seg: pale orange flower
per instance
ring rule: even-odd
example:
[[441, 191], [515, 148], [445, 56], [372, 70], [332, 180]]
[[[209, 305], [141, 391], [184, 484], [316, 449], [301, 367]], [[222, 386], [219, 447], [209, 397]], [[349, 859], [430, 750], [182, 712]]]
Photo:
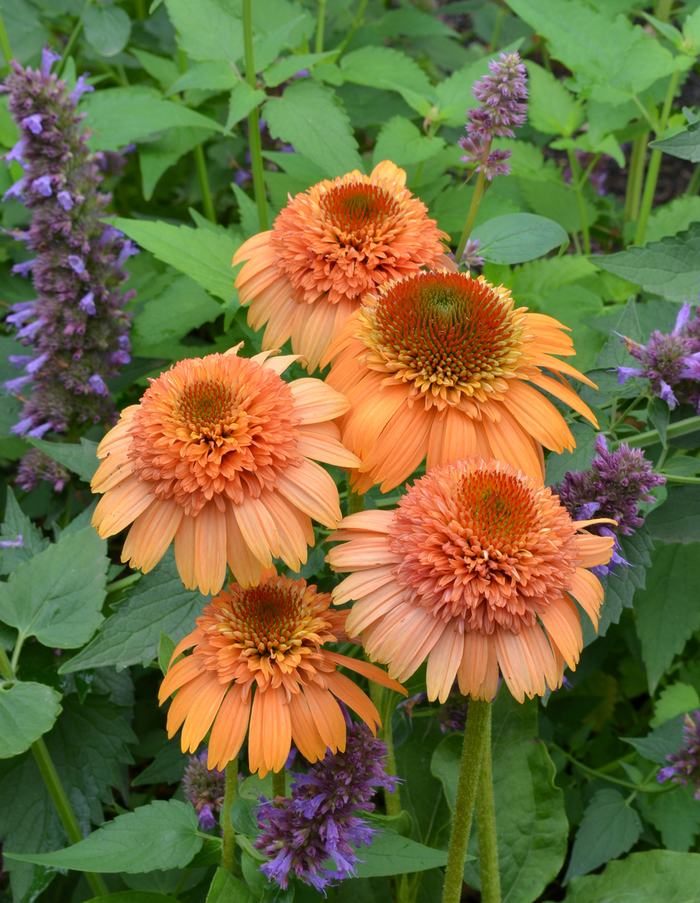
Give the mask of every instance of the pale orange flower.
[[171, 662], [186, 649], [195, 646], [193, 653], [171, 666], [158, 693], [161, 705], [174, 691], [179, 690], [168, 711], [167, 726], [169, 738], [182, 726], [181, 750], [194, 752], [211, 727], [208, 749], [208, 767], [221, 769], [238, 754], [247, 734], [250, 772], [259, 772], [261, 777], [284, 767], [292, 741], [311, 763], [323, 758], [328, 747], [333, 752], [345, 750], [346, 724], [338, 699], [355, 711], [375, 733], [380, 720], [376, 707], [354, 682], [337, 670], [340, 665], [399, 692], [407, 692], [378, 667], [324, 648], [325, 644], [347, 639], [344, 628], [347, 612], [330, 610], [331, 596], [300, 580], [293, 581], [266, 569], [259, 586], [244, 588], [234, 583], [206, 606], [195, 630], [176, 646]]
[[305, 356], [309, 372], [314, 372], [328, 346], [368, 291], [388, 280], [399, 278], [425, 267], [454, 266], [445, 255], [441, 240], [448, 238], [427, 215], [427, 208], [405, 188], [406, 173], [387, 160], [377, 165], [368, 177], [357, 170], [331, 181], [323, 181], [290, 200], [275, 221], [273, 229], [256, 235], [244, 243], [232, 259], [234, 265], [247, 260], [236, 280], [241, 305], [250, 304], [248, 323], [257, 330], [267, 323], [262, 348], [278, 348], [291, 336], [293, 352]]
[[112, 536], [131, 524], [121, 558], [147, 573], [158, 563], [174, 539], [177, 568], [186, 587], [216, 593], [225, 582], [227, 561], [239, 583], [246, 585], [259, 581], [261, 570], [279, 556], [292, 570], [298, 570], [315, 538], [311, 517], [332, 528], [341, 517], [337, 488], [331, 476], [312, 459], [348, 467], [359, 461], [339, 443], [338, 428], [330, 422], [348, 409], [348, 400], [319, 380], [306, 377], [287, 384], [279, 375], [295, 358], [287, 356], [267, 360], [268, 351], [251, 358], [240, 358], [236, 350], [180, 362], [153, 381], [138, 404], [125, 408], [118, 423], [100, 443], [97, 453], [103, 460], [91, 484], [94, 492], [105, 493], [96, 508], [92, 522], [102, 537]]
[[500, 461], [475, 458], [437, 467], [410, 488], [394, 512], [373, 510], [347, 516], [330, 540], [345, 540], [326, 557], [336, 571], [354, 571], [332, 593], [336, 605], [355, 599], [345, 629], [360, 635], [370, 659], [389, 664], [389, 675], [404, 681], [427, 659], [427, 697], [445, 702], [456, 676], [462, 693], [490, 701], [498, 689], [499, 667], [513, 696], [520, 701], [561, 685], [565, 663], [574, 669], [582, 648], [582, 631], [574, 597], [597, 627], [604, 589], [588, 568], [609, 562], [615, 540], [581, 531], [595, 521], [573, 522], [557, 496], [535, 479]]
[[[543, 476], [542, 444], [558, 452], [575, 447], [574, 439], [561, 414], [539, 390], [544, 389], [596, 423], [592, 413], [561, 374], [567, 374], [592, 385], [588, 379], [555, 355], [575, 355], [571, 339], [562, 332], [566, 327], [550, 317], [515, 308], [509, 291], [503, 287], [494, 288], [484, 278], [444, 272], [418, 274], [382, 287], [351, 318], [325, 356], [327, 361], [336, 356], [326, 382], [351, 399], [351, 408], [340, 422], [342, 440], [364, 461], [352, 479], [357, 491], [364, 492], [377, 482], [385, 492], [405, 481], [426, 456], [428, 469], [446, 461], [475, 456], [503, 459], [533, 476]], [[545, 374], [543, 368], [552, 371], [556, 378]]]

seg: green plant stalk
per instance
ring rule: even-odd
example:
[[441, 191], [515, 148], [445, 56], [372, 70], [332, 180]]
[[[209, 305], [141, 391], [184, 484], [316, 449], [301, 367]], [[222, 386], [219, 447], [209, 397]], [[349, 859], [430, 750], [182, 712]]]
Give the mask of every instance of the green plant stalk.
[[[260, 231], [266, 231], [268, 226], [261, 139], [259, 128], [259, 110], [257, 106], [247, 116], [254, 192], [258, 213]], [[252, 19], [252, 0], [243, 0], [244, 53], [246, 81], [254, 90], [256, 87], [256, 75], [254, 59]]]
[[363, 20], [363, 16], [369, 0], [361, 0], [352, 24], [345, 37], [335, 50], [336, 50], [341, 54], [349, 44]]
[[12, 53], [8, 37], [2, 16], [2, 12], [0, 8], [0, 47], [5, 58], [5, 66], [2, 71], [9, 70], [9, 64], [12, 58]]
[[[661, 162], [662, 152], [655, 148], [651, 155], [646, 178], [634, 243], [639, 246], [643, 244], [648, 218], [651, 211]], [[671, 77], [658, 128], [656, 132], [657, 136], [663, 133], [666, 128], [680, 74], [676, 71]]]
[[[42, 736], [41, 737], [31, 745], [31, 749], [48, 790], [56, 807], [71, 844], [77, 843], [83, 839], [83, 835], [64, 789]], [[92, 890], [98, 897], [107, 895], [109, 891], [101, 875], [85, 871], [85, 875]], [[0, 646], [0, 674], [4, 680], [11, 681], [16, 680], [14, 671], [2, 646]]]
[[205, 215], [209, 221], [216, 225], [217, 221], [207, 171], [204, 150], [202, 144], [198, 144], [194, 149], [194, 156], [202, 197]]
[[230, 809], [236, 795], [238, 778], [238, 758], [237, 756], [225, 766], [225, 786], [224, 799], [220, 815], [220, 825], [223, 837], [221, 866], [229, 872], [233, 872], [235, 847], [235, 832], [230, 817]]
[[599, 778], [622, 787], [639, 792], [652, 793], [664, 793], [674, 788], [672, 784], [663, 787], [658, 784], [646, 784], [636, 785], [631, 782], [616, 778], [609, 775], [600, 770], [589, 767], [581, 762], [554, 743], [550, 743], [550, 746], [558, 751], [576, 767], [595, 778]]
[[93, 0], [87, 0], [62, 53], [62, 57], [58, 64], [56, 72], [57, 77], [60, 78], [63, 73], [67, 61], [70, 57], [83, 29], [83, 17], [85, 12], [91, 4]]
[[318, 0], [318, 13], [316, 34], [315, 41], [315, 53], [323, 53], [324, 33], [326, 5], [326, 0]]
[[272, 791], [273, 797], [278, 797], [276, 796], [285, 797], [286, 795], [286, 771], [284, 767], [280, 771], [272, 773]]
[[[473, 228], [479, 205], [484, 192], [484, 187], [486, 179], [486, 175], [483, 168], [479, 173], [464, 229], [455, 254], [455, 261], [458, 267], [460, 265], [466, 244]], [[485, 150], [482, 160], [486, 159], [490, 151], [491, 143], [489, 142]]]
[[490, 737], [491, 705], [488, 701], [470, 699], [462, 752], [459, 775], [448, 850], [442, 903], [460, 903], [462, 893], [463, 873], [471, 830], [472, 817], [484, 755], [492, 754], [488, 745]]
[[498, 12], [496, 21], [488, 48], [487, 53], [492, 53], [497, 47], [504, 18], [507, 11], [506, 7], [500, 5]]
[[501, 894], [493, 784], [492, 774], [491, 739], [491, 723], [489, 718], [487, 744], [481, 767], [476, 799], [476, 819], [479, 849], [479, 865], [482, 903], [501, 903]]
[[685, 196], [691, 197], [696, 195], [700, 189], [700, 164], [698, 164], [688, 185], [685, 192]]
[[634, 222], [638, 219], [642, 188], [643, 187], [647, 145], [649, 140], [649, 131], [635, 138], [631, 155], [627, 187], [624, 218], [626, 222]]
[[[658, 430], [651, 430], [623, 439], [615, 441], [611, 446], [613, 451], [624, 441], [631, 447], [648, 447], [662, 441]], [[700, 416], [695, 416], [669, 425], [667, 428], [667, 439], [670, 439], [700, 430]]]
[[581, 221], [583, 245], [583, 250], [586, 255], [591, 254], [590, 237], [590, 231], [586, 213], [580, 167], [573, 149], [568, 149], [568, 155], [572, 178], [572, 183], [576, 194]]
[[655, 17], [663, 22], [669, 22], [674, 1], [675, 0], [658, 0], [655, 10]]

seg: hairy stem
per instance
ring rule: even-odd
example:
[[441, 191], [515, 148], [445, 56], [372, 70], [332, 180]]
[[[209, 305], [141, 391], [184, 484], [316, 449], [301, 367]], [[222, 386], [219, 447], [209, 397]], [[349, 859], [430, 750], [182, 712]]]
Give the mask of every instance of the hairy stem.
[[318, 0], [318, 13], [316, 34], [315, 43], [315, 52], [319, 53], [323, 52], [324, 34], [326, 4], [326, 0]]
[[476, 818], [479, 847], [479, 863], [482, 903], [501, 903], [501, 895], [495, 810], [493, 788], [491, 746], [491, 725], [489, 720], [485, 752], [482, 760], [481, 773], [477, 790], [476, 805]]
[[216, 224], [217, 221], [207, 171], [204, 150], [202, 144], [198, 144], [194, 149], [195, 162], [202, 196], [205, 215], [209, 221]]
[[286, 797], [286, 771], [284, 767], [278, 772], [272, 772], [272, 791], [273, 797]]
[[238, 776], [238, 758], [236, 757], [225, 766], [225, 790], [223, 804], [220, 815], [220, 825], [223, 838], [221, 867], [230, 872], [234, 869], [235, 833], [230, 817], [230, 809], [236, 795]]
[[[471, 233], [478, 210], [479, 204], [484, 192], [484, 188], [486, 177], [483, 168], [479, 173], [464, 229], [455, 254], [455, 263], [459, 266], [461, 262], [465, 247], [468, 239]], [[482, 160], [484, 163], [490, 151], [491, 142], [489, 142], [485, 150]]]
[[471, 830], [472, 818], [484, 754], [490, 755], [489, 741], [490, 737], [491, 705], [488, 701], [470, 699], [462, 752], [458, 782], [449, 843], [442, 903], [460, 903], [462, 893], [463, 873]]
[[572, 178], [572, 183], [576, 194], [581, 221], [583, 245], [583, 250], [586, 255], [591, 254], [590, 237], [590, 232], [587, 217], [584, 198], [580, 167], [573, 149], [568, 149], [568, 155]]
[[[266, 231], [268, 226], [261, 139], [259, 127], [259, 110], [257, 106], [248, 115], [248, 128], [254, 191], [258, 214], [260, 231]], [[243, 20], [245, 67], [246, 81], [254, 90], [256, 87], [256, 75], [254, 59], [252, 19], [252, 0], [243, 0]]]
[[626, 194], [624, 216], [625, 222], [634, 222], [638, 219], [644, 175], [646, 156], [646, 150], [649, 139], [649, 131], [635, 138], [631, 154]]
[[85, 5], [70, 35], [67, 43], [62, 52], [62, 57], [58, 64], [56, 72], [57, 77], [60, 78], [63, 72], [68, 59], [69, 59], [76, 44], [82, 32], [83, 26], [83, 17], [85, 12], [91, 4], [93, 0], [86, 0]]
[[12, 53], [2, 15], [2, 12], [0, 8], [0, 48], [2, 51], [5, 58], [5, 65], [4, 70], [9, 70], [9, 65], [12, 58]]
[[[610, 445], [613, 451], [624, 441], [631, 447], [648, 447], [662, 441], [658, 430], [651, 430], [615, 442]], [[700, 430], [700, 416], [696, 416], [671, 424], [667, 428], [667, 440], [675, 437], [685, 435]]]

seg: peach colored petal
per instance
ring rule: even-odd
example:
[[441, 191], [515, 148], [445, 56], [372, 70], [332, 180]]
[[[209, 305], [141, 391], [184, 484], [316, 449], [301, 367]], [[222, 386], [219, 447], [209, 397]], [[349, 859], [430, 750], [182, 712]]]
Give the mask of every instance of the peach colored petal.
[[599, 579], [593, 574], [581, 567], [577, 567], [576, 572], [572, 579], [570, 592], [576, 599], [590, 618], [597, 631], [600, 609], [604, 599], [604, 591]]
[[303, 691], [312, 716], [322, 740], [333, 753], [345, 750], [346, 737], [345, 732], [345, 723], [342, 712], [336, 701], [330, 692], [314, 684], [306, 684]]
[[464, 644], [463, 635], [458, 628], [458, 623], [450, 625], [445, 625], [442, 633], [429, 654], [426, 675], [427, 692], [429, 700], [439, 699], [440, 704], [445, 702], [452, 688], [464, 651]]
[[301, 420], [302, 424], [311, 424], [334, 419], [344, 414], [349, 408], [350, 404], [346, 398], [330, 386], [316, 379], [308, 378], [300, 378], [288, 384], [294, 399], [294, 407], [295, 413]]
[[245, 696], [240, 686], [234, 683], [230, 688], [220, 707], [211, 732], [208, 747], [208, 758], [207, 767], [222, 770], [230, 761], [236, 757], [244, 741], [247, 732], [251, 703], [250, 696]]
[[272, 563], [272, 557], [279, 557], [279, 536], [273, 518], [260, 500], [246, 497], [241, 504], [234, 505], [233, 510], [244, 541], [263, 566], [269, 567]]
[[260, 579], [262, 564], [249, 547], [243, 537], [236, 517], [234, 504], [227, 499], [225, 512], [226, 520], [226, 556], [228, 564], [238, 582], [243, 586], [256, 585]]
[[[387, 565], [382, 567], [353, 573], [334, 588], [333, 593], [334, 604], [340, 605], [353, 600], [360, 600], [374, 591], [383, 587], [394, 580], [393, 565]], [[330, 553], [325, 559], [330, 563]]]
[[102, 538], [106, 538], [119, 532], [138, 517], [153, 501], [153, 493], [150, 485], [139, 481], [132, 475], [115, 487], [99, 501], [92, 518], [92, 524]]
[[298, 452], [306, 457], [326, 463], [348, 468], [358, 467], [362, 463], [361, 459], [345, 448], [340, 441], [340, 434], [337, 426], [332, 423], [322, 423], [301, 427], [298, 431], [299, 437], [297, 447]]
[[291, 695], [289, 702], [289, 709], [293, 741], [303, 756], [312, 763], [324, 758], [327, 749], [326, 743], [322, 740], [310, 711], [308, 703], [303, 692]]
[[190, 709], [182, 727], [181, 741], [183, 749], [189, 748], [190, 753], [195, 751], [210, 728], [228, 687], [220, 683], [215, 673], [209, 672], [209, 679]]
[[280, 475], [277, 480], [277, 487], [282, 495], [302, 511], [328, 528], [333, 529], [342, 516], [339, 508], [337, 488], [331, 476], [317, 464], [303, 458], [300, 466], [292, 471], [291, 469]]
[[335, 671], [325, 676], [326, 683], [333, 695], [352, 709], [371, 729], [375, 735], [377, 726], [381, 726], [381, 720], [377, 709], [368, 697], [348, 678], [339, 672]]
[[183, 516], [182, 508], [172, 499], [156, 500], [145, 511], [136, 518], [129, 531], [120, 557], [123, 562], [128, 560], [131, 567], [140, 569], [146, 574], [161, 560], [174, 538]]
[[562, 596], [560, 600], [550, 605], [540, 614], [540, 618], [548, 634], [561, 652], [568, 666], [573, 670], [578, 662], [583, 645], [579, 614], [573, 601], [566, 596]]
[[197, 585], [202, 593], [217, 593], [226, 579], [226, 545], [227, 531], [225, 515], [212, 500], [202, 509], [194, 520], [195, 556], [194, 565]]

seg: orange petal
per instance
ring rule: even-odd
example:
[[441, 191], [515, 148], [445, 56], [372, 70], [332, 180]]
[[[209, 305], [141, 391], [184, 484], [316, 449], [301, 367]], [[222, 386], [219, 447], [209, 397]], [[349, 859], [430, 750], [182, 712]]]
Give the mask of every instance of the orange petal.
[[136, 519], [151, 503], [154, 497], [152, 491], [151, 484], [147, 482], [138, 482], [135, 476], [130, 476], [103, 496], [100, 500], [93, 514], [92, 523], [102, 538], [106, 538], [119, 532]]
[[294, 405], [295, 415], [301, 418], [302, 424], [310, 424], [334, 419], [345, 413], [350, 407], [350, 403], [345, 396], [338, 392], [329, 385], [317, 379], [309, 378], [300, 378], [288, 384], [294, 398]]
[[368, 696], [351, 680], [343, 674], [336, 671], [324, 676], [329, 689], [334, 695], [353, 710], [370, 728], [375, 735], [377, 726], [381, 726], [381, 720], [378, 711]]
[[293, 741], [303, 756], [312, 763], [324, 758], [327, 748], [318, 731], [303, 692], [290, 695], [289, 708]]
[[440, 704], [445, 702], [452, 688], [464, 651], [464, 641], [455, 621], [451, 624], [447, 624], [428, 657], [426, 676], [427, 692], [429, 700], [439, 699]]
[[381, 669], [377, 666], [364, 661], [337, 653], [325, 650], [324, 657], [338, 665], [346, 667], [377, 683], [404, 695], [408, 695], [408, 691], [395, 680], [391, 678]]
[[568, 666], [573, 670], [578, 662], [583, 644], [579, 613], [573, 601], [566, 596], [562, 596], [561, 598], [549, 604], [544, 611], [540, 612], [539, 616], [548, 634], [561, 652]]
[[345, 750], [346, 738], [346, 726], [342, 712], [336, 700], [328, 690], [311, 683], [303, 686], [303, 690], [312, 716], [322, 740], [333, 753]]
[[236, 757], [244, 741], [247, 732], [251, 703], [250, 694], [245, 694], [240, 684], [233, 684], [230, 688], [219, 709], [211, 733], [208, 748], [208, 760], [207, 767], [222, 770], [230, 761]]
[[128, 560], [131, 567], [140, 569], [146, 574], [161, 560], [171, 543], [178, 529], [183, 516], [183, 509], [172, 499], [156, 499], [133, 523], [127, 536], [121, 555], [122, 562]]

